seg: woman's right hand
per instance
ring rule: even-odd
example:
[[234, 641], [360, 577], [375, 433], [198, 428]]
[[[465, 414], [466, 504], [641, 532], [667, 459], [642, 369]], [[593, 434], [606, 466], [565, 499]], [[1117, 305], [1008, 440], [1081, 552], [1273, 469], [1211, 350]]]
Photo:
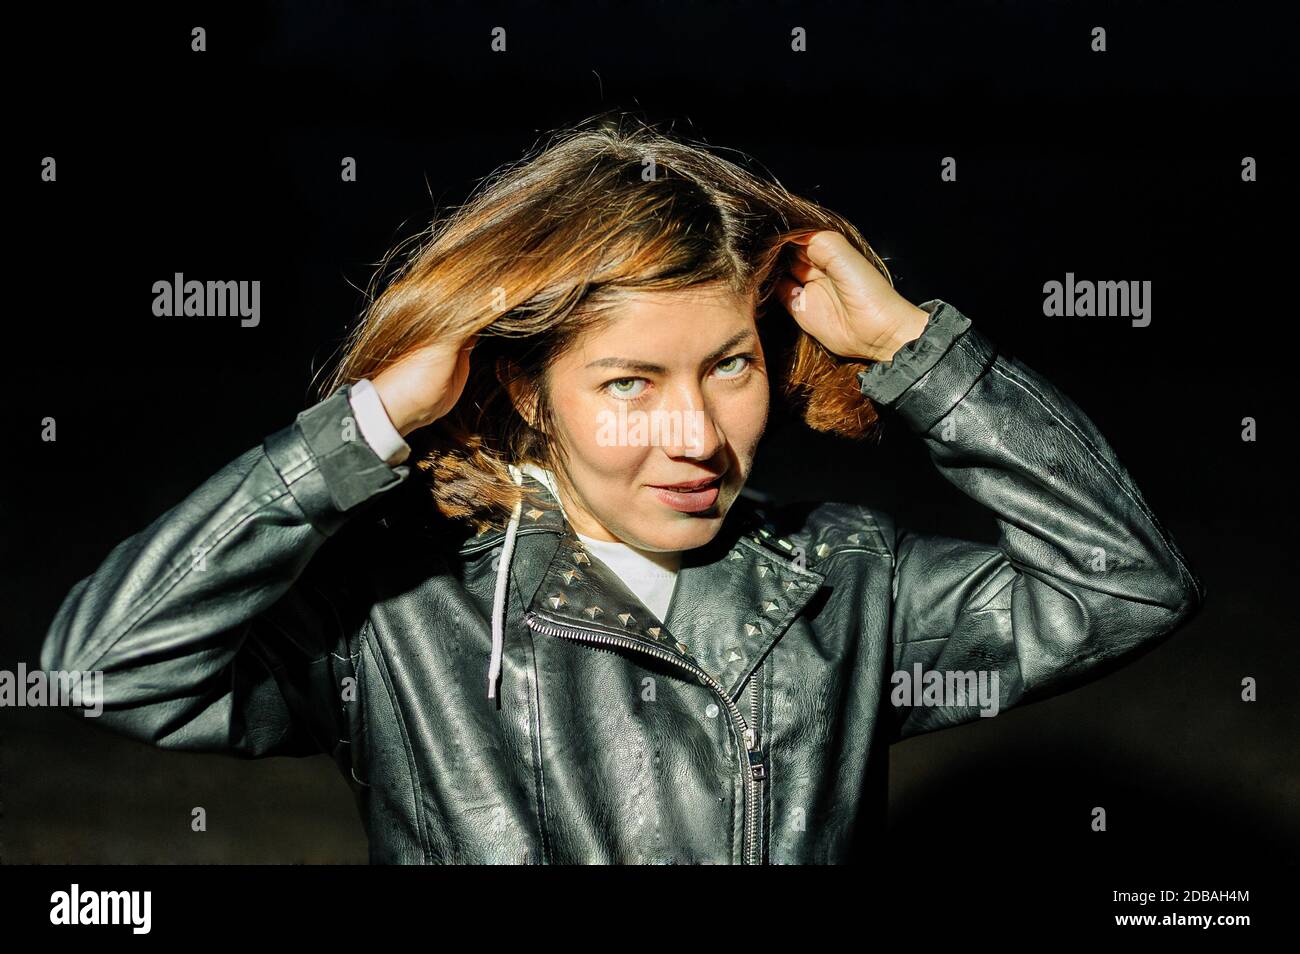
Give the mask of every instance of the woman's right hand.
[[371, 380], [393, 425], [404, 438], [412, 431], [432, 423], [450, 412], [462, 394], [468, 377], [470, 354], [478, 339], [477, 333], [462, 341], [438, 342], [412, 350]]

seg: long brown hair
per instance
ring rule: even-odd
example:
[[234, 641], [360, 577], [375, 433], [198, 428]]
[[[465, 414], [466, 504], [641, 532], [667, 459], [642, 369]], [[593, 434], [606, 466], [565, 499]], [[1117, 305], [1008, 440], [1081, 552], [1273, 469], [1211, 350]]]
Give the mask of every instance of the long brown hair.
[[[740, 297], [751, 297], [774, 388], [812, 429], [860, 439], [875, 430], [876, 410], [860, 392], [855, 374], [870, 365], [833, 355], [788, 317], [762, 321], [768, 307], [784, 310], [771, 294], [792, 239], [825, 229], [839, 231], [891, 281], [888, 269], [851, 222], [763, 176], [715, 154], [707, 147], [624, 114], [604, 115], [551, 134], [549, 141], [486, 179], [464, 204], [437, 218], [426, 232], [406, 241], [417, 245], [347, 338], [337, 365], [318, 393], [323, 398], [342, 385], [374, 376], [413, 348], [438, 340], [463, 340], [479, 332], [464, 393], [451, 413], [408, 437], [417, 470], [427, 478], [437, 509], [448, 518], [467, 520], [480, 529], [501, 522], [521, 496], [505, 465], [530, 461], [564, 473], [564, 461], [547, 435], [556, 433], [550, 416], [545, 370], [582, 332], [598, 324], [628, 294], [722, 283]], [[504, 385], [516, 380], [525, 399], [518, 407]], [[386, 256], [380, 273], [400, 250], [401, 244]]]

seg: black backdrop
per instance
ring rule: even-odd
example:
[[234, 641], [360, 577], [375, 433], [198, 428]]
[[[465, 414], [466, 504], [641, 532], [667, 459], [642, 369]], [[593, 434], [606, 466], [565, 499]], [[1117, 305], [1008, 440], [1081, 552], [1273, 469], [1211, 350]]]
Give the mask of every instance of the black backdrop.
[[[1096, 420], [1210, 590], [1207, 608], [1168, 643], [1115, 675], [1056, 699], [894, 747], [887, 830], [865, 845], [865, 862], [935, 850], [990, 864], [1297, 857], [1296, 670], [1291, 445], [1294, 247], [1292, 34], [1262, 9], [1138, 4], [798, 4], [280, 4], [14, 14], [8, 162], [12, 193], [3, 502], [4, 606], [0, 666], [37, 665], [39, 644], [63, 596], [121, 541], [311, 402], [310, 379], [334, 352], [384, 251], [553, 128], [616, 107], [754, 157], [789, 186], [847, 214], [890, 261], [905, 296], [951, 300], [1002, 348], [1044, 373]], [[0, 710], [0, 861], [365, 861], [365, 842], [348, 790], [327, 758], [257, 762], [157, 752], [47, 710]], [[993, 519], [942, 481], [900, 424], [870, 448], [825, 438], [776, 419], [750, 485], [782, 497], [869, 500], [921, 529], [994, 540]], [[174, 274], [262, 281], [262, 321], [154, 318], [151, 285]], [[1042, 317], [1042, 284], [1069, 272], [1081, 278], [1152, 281], [1152, 321]], [[208, 807], [209, 832], [189, 832], [189, 806]], [[1092, 806], [1107, 806], [1109, 832], [1089, 831]], [[341, 157], [357, 157], [359, 181], [339, 182]], [[791, 27], [808, 29], [808, 53], [790, 52]], [[1107, 28], [1108, 52], [1089, 51], [1092, 26]], [[1258, 679], [1259, 702], [1239, 700], [1242, 677]], [[492, 27], [507, 28], [508, 53], [490, 52]], [[206, 27], [208, 52], [190, 52], [192, 26]], [[940, 181], [941, 157], [957, 158], [958, 181]], [[39, 181], [44, 156], [57, 158], [58, 182]], [[1242, 157], [1258, 160], [1259, 181], [1241, 181]], [[1258, 420], [1259, 441], [1242, 441], [1242, 418]], [[44, 417], [57, 419], [58, 441], [40, 440]]]

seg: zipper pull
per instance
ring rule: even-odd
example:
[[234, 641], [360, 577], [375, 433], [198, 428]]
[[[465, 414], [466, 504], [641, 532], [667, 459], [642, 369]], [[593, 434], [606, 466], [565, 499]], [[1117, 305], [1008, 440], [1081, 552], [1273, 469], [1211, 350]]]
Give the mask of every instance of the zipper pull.
[[751, 727], [744, 730], [744, 738], [747, 751], [751, 777], [756, 780], [762, 780], [765, 776], [764, 754], [757, 743], [756, 730]]

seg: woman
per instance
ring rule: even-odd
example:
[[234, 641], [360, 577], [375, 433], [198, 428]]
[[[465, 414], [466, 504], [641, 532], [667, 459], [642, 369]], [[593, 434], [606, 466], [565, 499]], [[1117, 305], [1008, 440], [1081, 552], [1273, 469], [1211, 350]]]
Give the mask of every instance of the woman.
[[[851, 223], [699, 147], [649, 130], [608, 124], [568, 131], [437, 224], [362, 320], [320, 402], [224, 468], [74, 586], [48, 633], [41, 662], [47, 669], [104, 670], [103, 725], [163, 748], [260, 756], [331, 753], [355, 792], [376, 862], [836, 862], [848, 858], [858, 817], [877, 817], [889, 743], [1053, 694], [1154, 643], [1197, 610], [1204, 590], [1094, 425], [1045, 379], [1003, 355], [949, 302], [908, 303]], [[874, 431], [876, 405], [888, 406], [924, 441], [941, 473], [998, 519], [998, 546], [906, 532], [877, 510], [844, 502], [762, 509], [742, 495], [774, 399], [789, 400], [811, 427], [857, 439]]]

